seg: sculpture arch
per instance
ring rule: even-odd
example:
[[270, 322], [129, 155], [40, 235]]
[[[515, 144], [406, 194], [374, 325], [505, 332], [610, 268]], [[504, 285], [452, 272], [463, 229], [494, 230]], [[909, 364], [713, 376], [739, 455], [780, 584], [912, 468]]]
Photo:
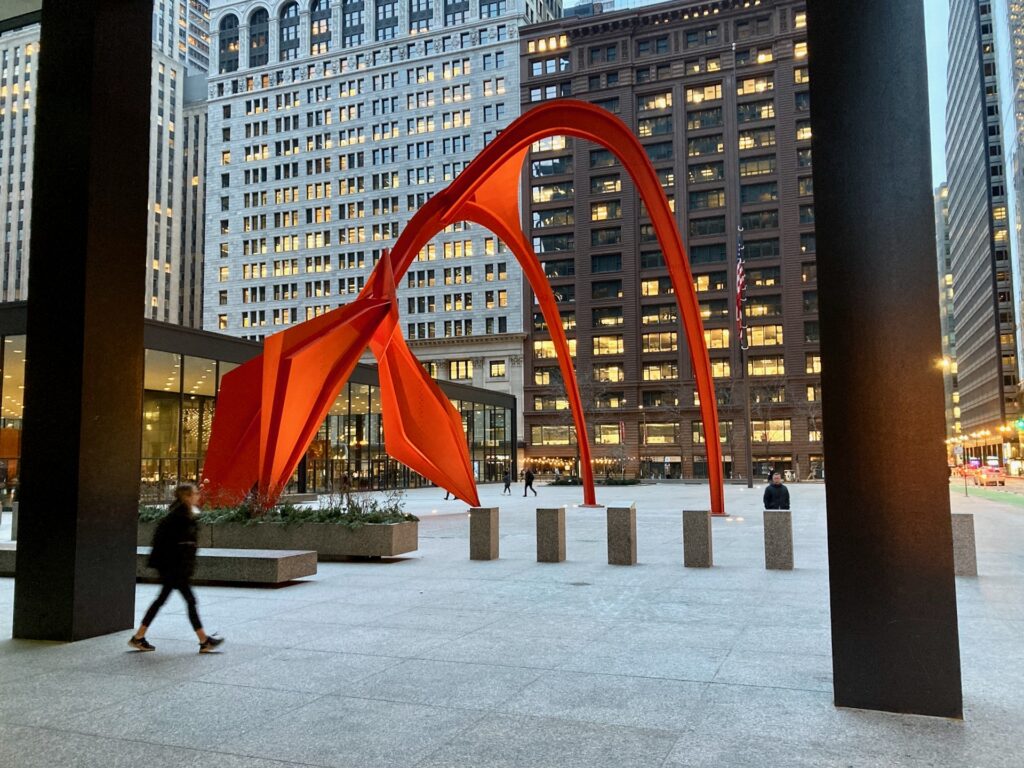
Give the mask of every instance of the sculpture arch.
[[[641, 143], [620, 120], [604, 109], [569, 98], [540, 105], [518, 118], [482, 151], [448, 187], [433, 196], [411, 219], [389, 252], [375, 267], [362, 293], [348, 305], [267, 338], [264, 355], [226, 375], [224, 385], [232, 397], [216, 411], [204, 472], [214, 494], [242, 495], [256, 485], [262, 499], [275, 499], [313, 438], [320, 422], [367, 345], [379, 361], [386, 449], [389, 454], [476, 507], [479, 502], [459, 415], [411, 354], [398, 327], [395, 288], [428, 241], [455, 221], [472, 221], [489, 229], [511, 248], [533, 290], [552, 337], [577, 433], [586, 505], [596, 504], [590, 446], [575, 370], [552, 290], [521, 226], [518, 197], [523, 162], [533, 141], [564, 134], [600, 144], [614, 153], [633, 180], [649, 214], [669, 272], [691, 357], [706, 438], [712, 514], [724, 514], [724, 483], [716, 399], [696, 293], [681, 237], [661, 185]], [[285, 426], [285, 415], [303, 428]]]

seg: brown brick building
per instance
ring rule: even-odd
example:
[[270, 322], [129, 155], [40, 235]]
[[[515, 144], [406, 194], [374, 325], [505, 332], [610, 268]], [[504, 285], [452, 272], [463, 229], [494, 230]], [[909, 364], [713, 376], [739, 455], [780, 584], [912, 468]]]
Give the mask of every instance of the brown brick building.
[[[659, 174], [688, 249], [717, 385], [727, 475], [745, 476], [746, 432], [743, 397], [750, 392], [754, 471], [762, 474], [770, 466], [797, 471], [802, 479], [822, 468], [814, 219], [804, 2], [669, 3], [525, 27], [520, 31], [523, 109], [550, 98], [570, 96], [605, 106], [635, 130]], [[690, 362], [661, 252], [631, 182], [610, 152], [585, 141], [557, 138], [534, 145], [524, 177], [524, 225], [560, 301], [563, 324], [576, 349], [576, 366], [599, 470], [641, 471], [644, 476], [700, 477], [706, 474], [706, 460]], [[572, 466], [577, 454], [574, 431], [548, 333], [527, 288], [524, 311], [528, 335], [525, 378], [526, 459], [541, 469]], [[744, 311], [749, 341], [744, 375], [735, 324], [737, 227], [742, 223], [748, 291]]]

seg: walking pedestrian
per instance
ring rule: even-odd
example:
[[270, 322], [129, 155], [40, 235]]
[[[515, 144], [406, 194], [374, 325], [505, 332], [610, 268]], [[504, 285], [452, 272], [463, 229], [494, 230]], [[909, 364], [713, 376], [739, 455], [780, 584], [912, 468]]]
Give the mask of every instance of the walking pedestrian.
[[780, 472], [774, 472], [771, 478], [771, 482], [766, 488], [763, 499], [764, 509], [771, 510], [790, 510], [790, 501], [788, 489], [783, 484]]
[[444, 498], [444, 500], [449, 500], [449, 498], [455, 498], [453, 494], [449, 491], [446, 488], [446, 494]]
[[504, 487], [502, 492], [502, 496], [506, 494], [511, 495], [511, 474], [510, 470], [506, 470], [503, 479]]
[[523, 496], [527, 497], [527, 490], [532, 491], [536, 497], [537, 493], [533, 486], [534, 478], [534, 474], [530, 468], [526, 468], [524, 476], [524, 492]]
[[190, 482], [176, 486], [174, 500], [170, 505], [168, 513], [160, 522], [155, 531], [149, 565], [160, 573], [161, 591], [147, 611], [136, 633], [129, 639], [128, 644], [139, 651], [156, 651], [155, 647], [146, 640], [146, 632], [159, 611], [174, 590], [180, 591], [186, 602], [189, 620], [200, 644], [199, 653], [211, 653], [223, 642], [223, 638], [207, 635], [198, 614], [196, 600], [189, 583], [195, 569], [197, 548], [198, 528], [196, 517], [199, 494], [197, 487]]

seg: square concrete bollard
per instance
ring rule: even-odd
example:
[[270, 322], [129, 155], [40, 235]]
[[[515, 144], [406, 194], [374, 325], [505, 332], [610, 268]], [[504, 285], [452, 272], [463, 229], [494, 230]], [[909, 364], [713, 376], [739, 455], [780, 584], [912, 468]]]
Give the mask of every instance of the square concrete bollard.
[[614, 565], [635, 565], [637, 561], [636, 514], [635, 503], [627, 507], [609, 507], [606, 512], [607, 520], [608, 562]]
[[709, 510], [683, 510], [683, 533], [684, 567], [713, 567], [712, 526]]
[[978, 576], [975, 534], [973, 514], [967, 513], [952, 513], [952, 531], [954, 566], [954, 575], [959, 576]]
[[494, 560], [499, 558], [499, 508], [470, 508], [470, 560]]
[[793, 570], [793, 562], [792, 517], [790, 510], [764, 510], [764, 545], [766, 570]]
[[563, 562], [566, 558], [566, 538], [565, 507], [538, 509], [536, 514], [537, 524], [537, 562]]

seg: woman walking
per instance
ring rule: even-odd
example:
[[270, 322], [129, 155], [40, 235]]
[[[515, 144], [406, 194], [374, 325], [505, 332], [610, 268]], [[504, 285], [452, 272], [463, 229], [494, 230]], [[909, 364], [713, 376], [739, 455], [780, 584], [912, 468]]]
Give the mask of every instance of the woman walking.
[[208, 636], [204, 630], [196, 608], [196, 600], [192, 592], [189, 582], [194, 572], [196, 560], [198, 525], [195, 518], [199, 496], [198, 488], [193, 484], [187, 483], [176, 486], [175, 499], [170, 506], [168, 513], [160, 522], [155, 533], [149, 564], [159, 572], [162, 589], [147, 611], [135, 635], [128, 641], [129, 645], [139, 651], [155, 651], [155, 647], [146, 640], [145, 635], [153, 620], [172, 592], [178, 590], [186, 601], [189, 619], [200, 643], [199, 653], [211, 653], [223, 642], [223, 638]]

